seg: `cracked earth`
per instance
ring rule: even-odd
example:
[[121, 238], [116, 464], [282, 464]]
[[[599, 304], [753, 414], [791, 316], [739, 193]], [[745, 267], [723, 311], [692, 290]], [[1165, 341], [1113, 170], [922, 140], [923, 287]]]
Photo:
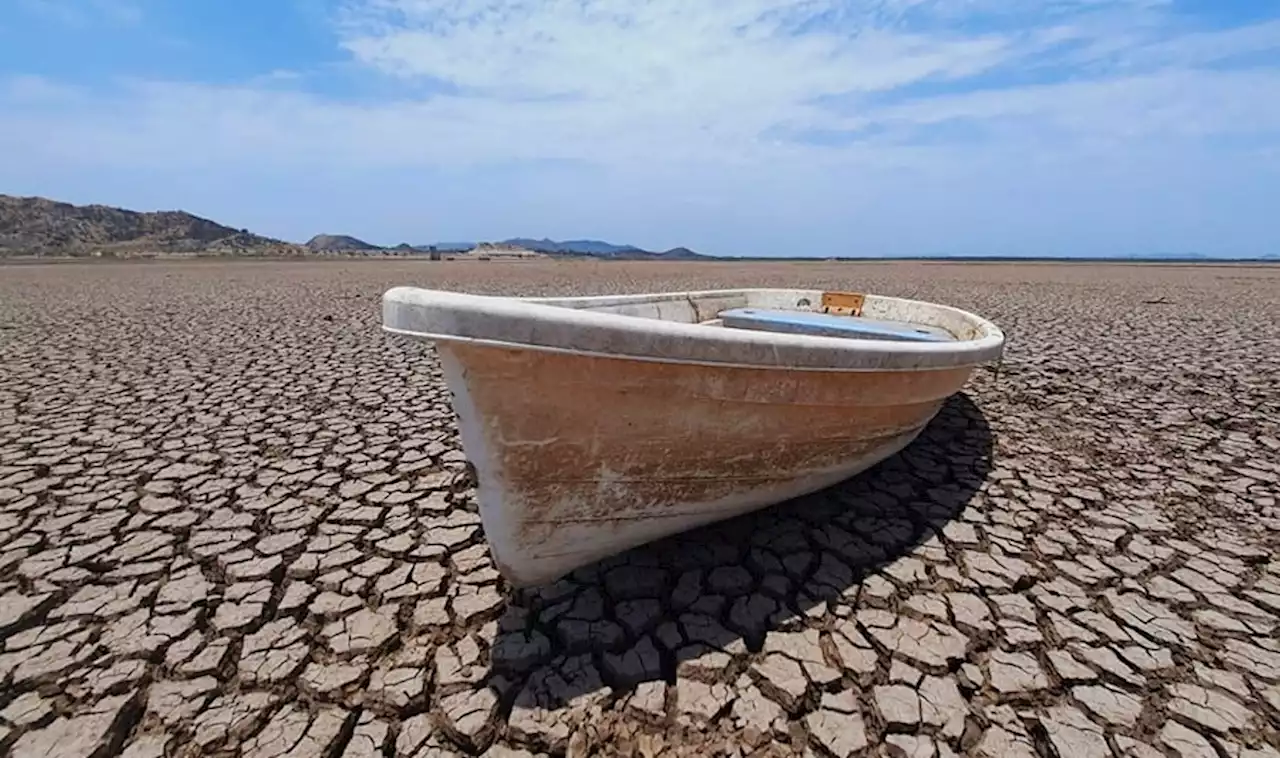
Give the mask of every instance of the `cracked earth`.
[[[940, 265], [312, 262], [169, 263], [0, 267], [0, 751], [17, 756], [527, 756], [536, 754], [898, 756], [1207, 756], [1280, 758], [1280, 268]], [[808, 286], [867, 290], [952, 303], [997, 321], [1011, 340], [1001, 369], [981, 369], [908, 450], [854, 480], [813, 496], [622, 554], [537, 590], [509, 591], [489, 559], [446, 392], [430, 347], [381, 335], [379, 295], [399, 284], [518, 294], [596, 293], [734, 286]]]

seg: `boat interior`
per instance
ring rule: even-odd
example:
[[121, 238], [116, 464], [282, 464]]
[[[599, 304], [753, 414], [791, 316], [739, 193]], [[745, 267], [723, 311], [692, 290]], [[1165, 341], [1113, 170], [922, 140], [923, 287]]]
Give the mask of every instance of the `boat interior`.
[[944, 342], [977, 339], [983, 330], [962, 312], [943, 306], [917, 301], [851, 292], [812, 290], [744, 289], [730, 290], [571, 298], [537, 298], [529, 301], [550, 305], [634, 317], [726, 328], [863, 339], [920, 342]]

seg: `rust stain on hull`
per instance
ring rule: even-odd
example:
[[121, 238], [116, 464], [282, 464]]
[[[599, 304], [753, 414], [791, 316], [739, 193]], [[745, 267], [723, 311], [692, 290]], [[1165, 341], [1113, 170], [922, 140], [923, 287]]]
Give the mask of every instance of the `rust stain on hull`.
[[[456, 343], [446, 347], [465, 370], [465, 383], [483, 441], [490, 482], [500, 482], [500, 502], [495, 504], [517, 551], [554, 554], [577, 548], [556, 544], [568, 532], [613, 542], [586, 552], [619, 551], [693, 524], [725, 518], [755, 507], [753, 491], [792, 487], [864, 461], [876, 462], [911, 440], [969, 375], [970, 367], [929, 371], [842, 372], [792, 372], [744, 367], [665, 363]], [[629, 536], [638, 522], [646, 527]]]

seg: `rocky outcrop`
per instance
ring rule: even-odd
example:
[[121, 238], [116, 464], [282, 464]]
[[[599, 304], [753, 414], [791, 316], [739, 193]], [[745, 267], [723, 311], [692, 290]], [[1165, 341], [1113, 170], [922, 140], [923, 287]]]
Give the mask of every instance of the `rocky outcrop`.
[[320, 234], [315, 236], [303, 246], [314, 252], [365, 251], [380, 250], [380, 247], [351, 236], [341, 235]]
[[39, 197], [19, 197], [0, 195], [0, 255], [71, 255], [168, 253], [275, 254], [297, 252], [297, 247], [288, 243], [250, 233], [247, 229], [235, 229], [183, 211], [141, 212], [101, 205], [80, 206]]

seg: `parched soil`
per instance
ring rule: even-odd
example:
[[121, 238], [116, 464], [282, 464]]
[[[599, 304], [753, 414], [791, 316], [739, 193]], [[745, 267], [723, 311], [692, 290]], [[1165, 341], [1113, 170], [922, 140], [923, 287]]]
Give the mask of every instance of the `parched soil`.
[[[1174, 756], [1280, 756], [1280, 267], [942, 264], [685, 264], [570, 262], [305, 261], [0, 265], [0, 753], [22, 756], [280, 756], [611, 755]], [[430, 346], [380, 334], [380, 293], [401, 284], [512, 294], [582, 294], [739, 286], [819, 286], [924, 298], [974, 310], [1002, 325], [1010, 340], [1002, 366], [981, 369], [908, 450], [838, 488], [622, 554], [536, 591], [509, 591], [490, 560], [446, 391]]]

